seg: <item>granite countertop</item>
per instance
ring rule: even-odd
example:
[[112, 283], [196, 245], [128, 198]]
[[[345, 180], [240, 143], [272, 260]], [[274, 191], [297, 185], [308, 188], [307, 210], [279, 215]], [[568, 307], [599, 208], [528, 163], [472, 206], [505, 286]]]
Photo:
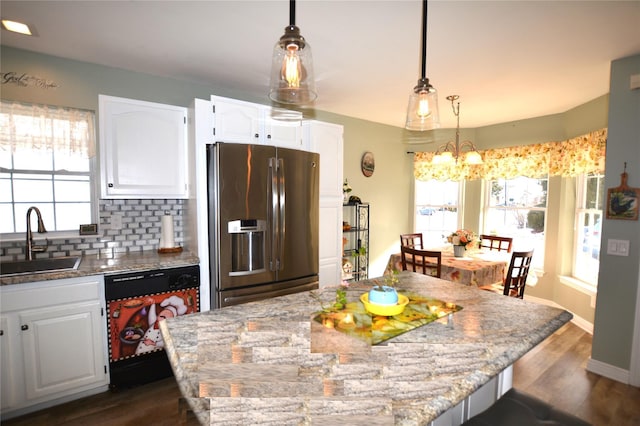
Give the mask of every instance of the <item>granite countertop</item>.
[[160, 254], [155, 251], [143, 251], [138, 253], [130, 253], [111, 256], [103, 256], [97, 255], [83, 256], [80, 264], [77, 270], [60, 271], [45, 273], [39, 273], [9, 276], [0, 277], [0, 285], [6, 285], [49, 280], [80, 277], [99, 274], [109, 274], [131, 272], [144, 270], [161, 269], [198, 264], [199, 260], [196, 255], [188, 251], [184, 251], [180, 253], [172, 253]]
[[[460, 305], [462, 310], [360, 352], [340, 349], [330, 341], [325, 345], [336, 349], [320, 353], [311, 351], [311, 340], [342, 334], [334, 330], [325, 329], [311, 318], [321, 306], [306, 292], [170, 319], [160, 323], [166, 349], [182, 393], [202, 424], [244, 425], [249, 424], [379, 424], [424, 425], [456, 405], [571, 319], [572, 315], [567, 311], [496, 294], [411, 272], [400, 272], [398, 288]], [[352, 284], [347, 291], [348, 301], [354, 301], [372, 286], [371, 280]], [[335, 301], [335, 287], [327, 287], [316, 291], [324, 302]]]

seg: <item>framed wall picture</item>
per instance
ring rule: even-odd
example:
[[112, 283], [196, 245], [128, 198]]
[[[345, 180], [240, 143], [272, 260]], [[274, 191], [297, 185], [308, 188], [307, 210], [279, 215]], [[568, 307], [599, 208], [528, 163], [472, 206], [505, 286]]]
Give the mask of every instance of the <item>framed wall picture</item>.
[[365, 152], [362, 157], [361, 162], [361, 168], [362, 172], [365, 177], [371, 177], [374, 172], [375, 167], [375, 163], [374, 156], [372, 152]]
[[640, 189], [629, 187], [627, 183], [628, 176], [626, 172], [626, 162], [625, 164], [625, 171], [621, 175], [621, 184], [617, 187], [608, 189], [607, 195], [606, 216], [607, 219], [637, 220], [638, 218], [640, 195]]

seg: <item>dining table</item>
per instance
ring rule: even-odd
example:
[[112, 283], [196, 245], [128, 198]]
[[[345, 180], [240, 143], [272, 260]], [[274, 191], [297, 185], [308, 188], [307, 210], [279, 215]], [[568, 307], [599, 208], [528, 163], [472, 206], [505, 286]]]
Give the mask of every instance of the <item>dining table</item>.
[[[432, 251], [438, 251], [442, 253], [441, 278], [445, 280], [478, 287], [499, 283], [502, 283], [511, 257], [511, 253], [476, 249], [467, 249], [463, 257], [455, 257], [452, 246], [445, 246], [425, 249]], [[392, 274], [394, 270], [397, 271], [402, 271], [402, 262], [401, 253], [395, 253], [390, 256], [384, 275]]]

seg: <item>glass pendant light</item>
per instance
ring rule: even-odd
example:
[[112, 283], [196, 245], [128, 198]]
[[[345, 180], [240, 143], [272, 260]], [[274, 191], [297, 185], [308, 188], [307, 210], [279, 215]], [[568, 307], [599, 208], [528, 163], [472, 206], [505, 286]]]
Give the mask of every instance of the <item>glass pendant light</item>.
[[422, 51], [421, 76], [410, 97], [407, 112], [406, 125], [406, 129], [411, 130], [423, 131], [438, 128], [440, 124], [436, 89], [431, 85], [426, 77], [426, 58], [427, 36], [427, 14], [428, 4], [427, 0], [423, 0], [422, 33]]
[[290, 25], [285, 27], [285, 31], [276, 44], [273, 52], [269, 98], [276, 102], [286, 104], [306, 104], [314, 101], [317, 97], [313, 72], [313, 64], [311, 52], [311, 48], [300, 33], [300, 29], [295, 24], [295, 0], [290, 0]]

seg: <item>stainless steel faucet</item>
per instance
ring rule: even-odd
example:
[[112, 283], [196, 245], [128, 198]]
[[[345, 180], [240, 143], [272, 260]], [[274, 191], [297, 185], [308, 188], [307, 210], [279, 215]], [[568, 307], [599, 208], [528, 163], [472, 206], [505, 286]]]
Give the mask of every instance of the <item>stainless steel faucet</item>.
[[33, 260], [33, 252], [42, 252], [46, 251], [47, 247], [46, 245], [40, 246], [33, 245], [33, 237], [31, 228], [30, 215], [33, 210], [35, 210], [37, 217], [38, 222], [38, 226], [37, 233], [46, 233], [47, 231], [44, 225], [41, 214], [38, 208], [33, 206], [27, 210], [26, 219], [27, 223], [26, 240], [26, 251], [25, 256], [26, 260]]

